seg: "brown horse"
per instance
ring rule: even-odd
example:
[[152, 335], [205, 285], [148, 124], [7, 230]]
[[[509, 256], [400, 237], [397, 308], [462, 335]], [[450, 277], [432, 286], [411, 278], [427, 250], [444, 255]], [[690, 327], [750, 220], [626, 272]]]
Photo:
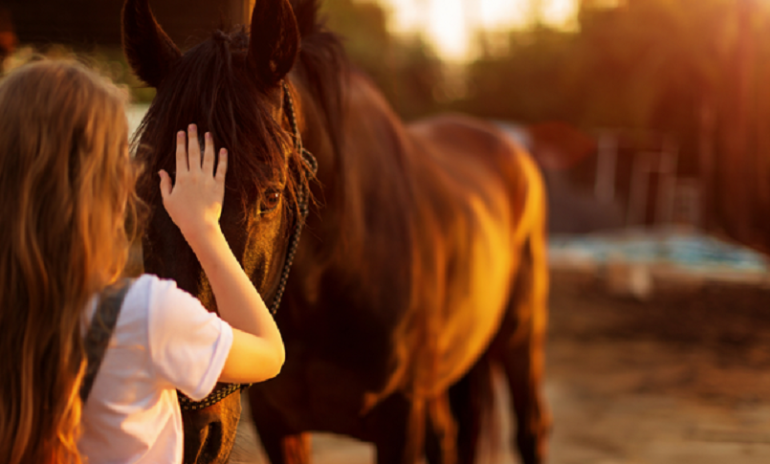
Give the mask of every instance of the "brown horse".
[[[463, 116], [444, 116], [405, 127], [370, 81], [345, 62], [337, 39], [317, 20], [317, 0], [257, 0], [249, 31], [221, 32], [182, 54], [155, 22], [146, 0], [127, 0], [124, 10], [124, 48], [137, 75], [158, 90], [144, 123], [138, 153], [149, 169], [141, 194], [154, 210], [144, 242], [146, 270], [173, 279], [215, 311], [214, 299], [198, 262], [160, 205], [154, 172], [173, 167], [173, 134], [193, 121], [232, 153], [221, 225], [233, 249], [261, 293], [269, 300], [281, 293], [281, 270], [295, 258], [285, 297], [276, 316], [288, 352], [283, 372], [276, 379], [251, 387], [249, 395], [253, 419], [272, 463], [304, 463], [309, 461], [308, 431], [328, 431], [375, 443], [379, 463], [415, 463], [425, 451], [430, 462], [473, 462], [484, 406], [488, 406], [490, 365], [501, 364], [511, 390], [518, 427], [516, 440], [525, 464], [544, 461], [549, 418], [541, 394], [544, 337], [547, 323], [546, 206], [541, 176], [527, 153], [491, 125]], [[184, 412], [185, 462], [224, 462], [230, 453], [240, 410], [237, 394], [212, 405], [210, 401]], [[318, 173], [310, 188], [315, 198], [295, 257], [288, 239], [302, 221], [301, 209], [308, 180], [299, 141], [318, 158]]]

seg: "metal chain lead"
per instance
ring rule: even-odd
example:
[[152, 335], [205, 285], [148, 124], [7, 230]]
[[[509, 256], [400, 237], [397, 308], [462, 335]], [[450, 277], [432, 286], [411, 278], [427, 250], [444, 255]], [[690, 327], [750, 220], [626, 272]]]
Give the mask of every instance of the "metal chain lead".
[[178, 392], [178, 401], [180, 404], [180, 409], [183, 411], [193, 411], [203, 409], [211, 406], [219, 402], [231, 394], [243, 388], [247, 388], [251, 385], [229, 384], [220, 384], [205, 398], [199, 402], [194, 401], [180, 392]]
[[[271, 314], [276, 315], [286, 288], [291, 267], [297, 251], [303, 227], [309, 212], [309, 189], [306, 183], [302, 183], [297, 195], [297, 199], [300, 217], [298, 218], [290, 240], [284, 264], [275, 297], [270, 308]], [[288, 85], [284, 81], [283, 86], [285, 109], [291, 128], [295, 144], [295, 148], [301, 157], [302, 167], [313, 176], [317, 173], [318, 165], [316, 158], [303, 147], [301, 136], [298, 125], [293, 101]], [[220, 384], [202, 401], [197, 402], [178, 391], [178, 400], [182, 411], [193, 411], [202, 409], [212, 406], [238, 390], [248, 388], [251, 384]]]

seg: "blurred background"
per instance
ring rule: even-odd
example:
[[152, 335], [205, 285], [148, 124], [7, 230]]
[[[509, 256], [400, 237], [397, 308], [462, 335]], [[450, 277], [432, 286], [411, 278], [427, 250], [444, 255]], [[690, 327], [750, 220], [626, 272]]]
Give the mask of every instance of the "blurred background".
[[[398, 113], [407, 121], [439, 112], [466, 112], [492, 121], [531, 150], [546, 178], [550, 204], [552, 287], [547, 391], [555, 416], [553, 463], [679, 463], [770, 462], [770, 278], [766, 260], [770, 243], [770, 0], [323, 0], [323, 10], [332, 29], [343, 35], [350, 60], [373, 77]], [[134, 103], [128, 114], [135, 127], [154, 95], [131, 75], [120, 50], [120, 0], [0, 0], [0, 56], [8, 70], [37, 53], [84, 56], [131, 90]], [[207, 36], [212, 28], [247, 22], [253, 0], [152, 0], [153, 10], [166, 31], [183, 48]], [[314, 452], [319, 462], [371, 462], [371, 450], [321, 435]], [[244, 421], [244, 437], [234, 460], [261, 462], [248, 421]], [[506, 462], [515, 462], [505, 439], [485, 452]], [[502, 418], [494, 436], [510, 427]]]

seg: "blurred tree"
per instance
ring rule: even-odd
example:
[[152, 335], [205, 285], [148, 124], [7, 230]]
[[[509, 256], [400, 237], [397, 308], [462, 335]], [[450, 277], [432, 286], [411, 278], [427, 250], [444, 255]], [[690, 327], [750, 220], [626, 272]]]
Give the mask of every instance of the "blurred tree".
[[715, 116], [715, 151], [707, 178], [712, 187], [710, 191], [710, 227], [770, 254], [770, 153], [770, 139], [766, 128], [770, 121], [770, 94], [766, 86], [770, 73], [767, 63], [770, 58], [770, 48], [764, 39], [770, 31], [770, 4], [753, 0], [738, 0], [735, 5], [731, 19], [733, 31], [727, 55], [723, 61], [724, 71], [720, 86], [714, 97]]
[[560, 119], [570, 121], [578, 119], [575, 107], [567, 103], [572, 85], [565, 72], [565, 64], [569, 62], [571, 53], [575, 46], [575, 36], [537, 26], [533, 30], [511, 32], [505, 54], [500, 54], [498, 49], [491, 49], [482, 35], [479, 39], [481, 43], [482, 56], [468, 67], [468, 91], [466, 97], [455, 104], [458, 109], [482, 116], [530, 122], [545, 119]]
[[6, 6], [0, 6], [0, 73], [3, 69], [5, 59], [14, 52], [17, 46], [18, 42], [10, 12]]
[[481, 32], [479, 39], [482, 57], [468, 68], [468, 97], [455, 103], [454, 108], [487, 117], [518, 120], [527, 123], [557, 119], [588, 128], [617, 128], [677, 139], [680, 149], [680, 174], [700, 176], [705, 186], [706, 227], [770, 252], [770, 130], [770, 88], [765, 84], [770, 78], [770, 2], [743, 0], [582, 0], [578, 19], [579, 27], [576, 32], [548, 29], [541, 24], [510, 32], [507, 47], [490, 46], [494, 41]]
[[379, 3], [369, 0], [326, 0], [323, 4], [325, 12], [329, 20], [329, 27], [343, 37], [347, 52], [352, 62], [369, 75], [384, 93], [399, 114], [408, 119], [424, 115], [435, 110], [437, 103], [436, 97], [443, 87], [442, 63], [419, 36], [394, 36], [389, 30], [389, 14]]

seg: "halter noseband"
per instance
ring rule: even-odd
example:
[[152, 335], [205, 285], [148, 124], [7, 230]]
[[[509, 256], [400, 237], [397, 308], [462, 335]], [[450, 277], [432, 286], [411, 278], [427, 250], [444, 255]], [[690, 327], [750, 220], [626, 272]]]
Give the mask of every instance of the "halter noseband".
[[[275, 315], [280, 305], [286, 286], [291, 268], [299, 243], [300, 238], [309, 210], [309, 186], [305, 183], [300, 183], [297, 199], [300, 216], [296, 222], [294, 230], [290, 240], [276, 294], [270, 307], [271, 314]], [[317, 161], [313, 155], [303, 147], [301, 136], [298, 125], [293, 100], [288, 86], [284, 80], [283, 87], [283, 93], [285, 113], [290, 123], [296, 150], [301, 156], [302, 166], [311, 177], [317, 173], [318, 165]], [[182, 411], [193, 411], [203, 409], [213, 405], [239, 390], [248, 388], [252, 384], [219, 384], [207, 397], [197, 403], [178, 391], [178, 400]]]

